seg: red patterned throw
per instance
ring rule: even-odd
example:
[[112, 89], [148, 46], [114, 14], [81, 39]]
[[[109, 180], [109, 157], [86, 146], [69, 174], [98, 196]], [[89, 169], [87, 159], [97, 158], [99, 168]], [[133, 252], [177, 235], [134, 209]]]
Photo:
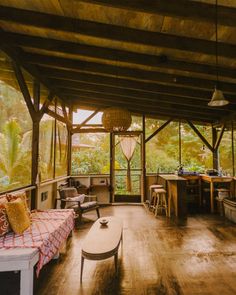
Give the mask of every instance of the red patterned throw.
[[6, 209], [4, 204], [0, 204], [0, 236], [2, 236], [9, 232], [10, 228], [9, 222], [7, 216]]
[[12, 232], [0, 238], [0, 248], [4, 248], [8, 249], [13, 248], [38, 248], [39, 252], [39, 260], [37, 265], [36, 273], [38, 277], [40, 271], [45, 264], [49, 262], [58, 251], [63, 244], [74, 227], [74, 211], [70, 209], [66, 209], [62, 210], [56, 210], [36, 211], [32, 213], [31, 217], [32, 223], [29, 229], [26, 230], [23, 234], [19, 235]]

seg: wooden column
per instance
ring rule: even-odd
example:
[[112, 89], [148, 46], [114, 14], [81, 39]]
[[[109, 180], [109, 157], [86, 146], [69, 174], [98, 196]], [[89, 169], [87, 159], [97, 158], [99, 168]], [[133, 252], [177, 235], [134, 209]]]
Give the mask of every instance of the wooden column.
[[[68, 155], [67, 160], [67, 174], [70, 175], [71, 175], [71, 168], [72, 152], [72, 128], [67, 124], [68, 137], [68, 141], [67, 154]], [[73, 114], [72, 107], [71, 105], [69, 108], [69, 114], [68, 118], [71, 123], [73, 119]]]
[[182, 150], [181, 135], [181, 121], [179, 121], [179, 165], [182, 165]]
[[145, 135], [145, 115], [143, 115], [142, 118], [142, 129], [143, 127], [141, 141], [142, 154], [141, 158], [142, 162], [142, 178], [141, 176], [142, 182], [142, 194], [141, 198], [143, 203], [146, 199], [146, 152]]
[[114, 151], [115, 146], [114, 143], [114, 134], [112, 133], [110, 133], [110, 203], [114, 202], [113, 201], [114, 187], [114, 164], [115, 166]]
[[[31, 178], [32, 184], [35, 185], [36, 183], [37, 176], [39, 172], [39, 136], [40, 120], [39, 116], [40, 98], [40, 83], [36, 81], [34, 81], [33, 88], [33, 93], [34, 107], [36, 112], [33, 118], [32, 119], [33, 123], [32, 134], [32, 149]], [[31, 207], [32, 209], [36, 208], [36, 200], [37, 192], [38, 191], [34, 190], [31, 193]]]
[[[219, 166], [218, 168], [218, 147], [217, 149], [213, 149], [213, 169], [214, 169], [218, 170]], [[217, 140], [217, 132], [216, 128], [212, 127], [212, 146], [215, 147]]]

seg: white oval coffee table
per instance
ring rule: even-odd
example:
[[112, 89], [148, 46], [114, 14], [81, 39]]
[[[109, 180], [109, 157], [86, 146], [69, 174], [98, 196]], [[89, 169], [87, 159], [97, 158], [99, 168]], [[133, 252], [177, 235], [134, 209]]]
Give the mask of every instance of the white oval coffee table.
[[[84, 263], [84, 259], [93, 260], [101, 260], [109, 258], [114, 256], [116, 275], [117, 273], [118, 251], [121, 240], [122, 242], [123, 228], [122, 221], [118, 218], [111, 216], [103, 217], [98, 219], [93, 225], [89, 231], [82, 244], [81, 257], [81, 266], [80, 281], [82, 282], [83, 269]], [[99, 222], [103, 219], [109, 220], [106, 226], [102, 226]]]

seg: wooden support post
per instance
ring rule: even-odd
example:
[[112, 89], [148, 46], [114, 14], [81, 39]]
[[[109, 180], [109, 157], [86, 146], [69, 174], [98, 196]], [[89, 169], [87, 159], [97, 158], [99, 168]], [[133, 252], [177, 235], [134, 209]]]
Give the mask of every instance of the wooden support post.
[[182, 151], [181, 136], [181, 121], [179, 121], [179, 166], [183, 165], [182, 164]]
[[[33, 95], [35, 114], [38, 114], [32, 118], [33, 123], [32, 138], [32, 153], [31, 174], [31, 180], [33, 185], [37, 184], [36, 183], [37, 176], [39, 172], [39, 134], [40, 122], [40, 118], [38, 115], [40, 104], [40, 84], [38, 81], [34, 81], [33, 88]], [[35, 209], [36, 207], [36, 203], [37, 191], [33, 190], [31, 194], [31, 209]]]
[[235, 162], [234, 147], [234, 123], [232, 120], [231, 125], [231, 136], [232, 152], [232, 174], [233, 172], [232, 176], [235, 176]]
[[[71, 168], [72, 152], [72, 137], [73, 135], [71, 131], [71, 126], [70, 128], [67, 124], [68, 137], [68, 141], [67, 154], [68, 155], [67, 160], [67, 174], [70, 175], [71, 175]], [[71, 123], [73, 120], [73, 113], [72, 106], [70, 106], [69, 109], [68, 119]]]
[[[213, 169], [219, 170], [217, 169], [219, 168], [218, 165], [219, 167], [218, 163], [219, 165], [218, 160], [218, 149], [213, 149]], [[214, 147], [216, 145], [217, 139], [217, 132], [216, 128], [212, 127], [212, 146]]]
[[217, 140], [214, 147], [215, 150], [219, 150], [218, 149], [223, 136], [225, 129], [225, 124], [223, 124], [221, 128], [221, 131]]
[[114, 170], [115, 166], [114, 151], [115, 146], [114, 141], [114, 134], [112, 133], [110, 133], [110, 203], [114, 202], [113, 201], [114, 191]]
[[142, 163], [142, 196], [142, 201], [143, 203], [146, 199], [146, 152], [145, 135], [145, 115], [143, 115], [142, 118], [142, 128], [143, 128], [142, 132], [141, 143], [142, 153], [141, 157]]

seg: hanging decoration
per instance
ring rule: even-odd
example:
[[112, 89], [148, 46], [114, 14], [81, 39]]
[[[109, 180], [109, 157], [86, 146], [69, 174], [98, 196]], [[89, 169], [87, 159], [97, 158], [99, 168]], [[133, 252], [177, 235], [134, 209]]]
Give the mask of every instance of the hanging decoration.
[[127, 176], [126, 181], [127, 191], [130, 192], [132, 191], [131, 174], [131, 170], [130, 163], [134, 153], [137, 141], [136, 137], [132, 136], [122, 136], [121, 138], [120, 136], [120, 141], [121, 149], [127, 161]]
[[105, 129], [110, 132], [120, 132], [125, 131], [130, 127], [132, 120], [132, 119], [131, 115], [129, 111], [125, 109], [116, 107], [112, 107], [104, 110], [102, 118], [102, 123]]

